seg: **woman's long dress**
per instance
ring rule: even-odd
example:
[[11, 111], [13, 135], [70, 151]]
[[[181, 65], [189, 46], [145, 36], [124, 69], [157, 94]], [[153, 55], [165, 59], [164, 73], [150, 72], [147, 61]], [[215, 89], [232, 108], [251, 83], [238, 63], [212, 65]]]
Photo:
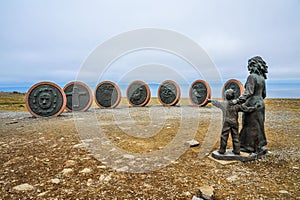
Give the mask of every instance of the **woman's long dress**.
[[264, 99], [266, 96], [266, 92], [265, 81], [264, 77], [254, 73], [248, 76], [247, 81], [245, 85], [245, 93], [239, 98], [246, 100], [245, 103], [246, 106], [251, 107], [258, 105], [258, 107], [256, 111], [249, 113], [243, 113], [242, 124], [242, 129], [239, 137], [241, 146], [241, 150], [248, 152], [259, 152], [263, 146], [267, 145], [267, 142], [264, 129], [265, 115], [265, 108]]

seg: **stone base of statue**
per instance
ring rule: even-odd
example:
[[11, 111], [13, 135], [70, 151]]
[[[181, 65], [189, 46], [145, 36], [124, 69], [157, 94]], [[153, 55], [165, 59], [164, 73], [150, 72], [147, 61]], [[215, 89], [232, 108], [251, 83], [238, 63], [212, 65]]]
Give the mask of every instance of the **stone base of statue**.
[[227, 149], [225, 153], [223, 154], [221, 154], [216, 150], [212, 152], [212, 157], [219, 160], [225, 160], [230, 161], [235, 160], [244, 162], [249, 161], [255, 160], [266, 154], [267, 154], [268, 150], [264, 148], [262, 148], [262, 150], [258, 153], [250, 153], [242, 152], [238, 155], [233, 153], [232, 150], [233, 149]]

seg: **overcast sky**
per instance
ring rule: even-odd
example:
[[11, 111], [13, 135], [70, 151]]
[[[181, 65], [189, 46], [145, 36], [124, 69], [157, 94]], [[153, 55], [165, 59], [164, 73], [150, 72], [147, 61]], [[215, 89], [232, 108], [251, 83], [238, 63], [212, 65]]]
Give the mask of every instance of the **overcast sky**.
[[[0, 2], [0, 85], [14, 85], [31, 84], [44, 80], [48, 80], [60, 83], [66, 83], [75, 79], [82, 65], [93, 50], [99, 45], [117, 35], [129, 31], [144, 28], [155, 28], [171, 30], [184, 35], [199, 44], [206, 52], [217, 68], [222, 79], [237, 78], [244, 83], [247, 76], [247, 60], [251, 57], [257, 55], [262, 56], [269, 66], [268, 82], [290, 82], [299, 90], [300, 71], [300, 0], [232, 0], [216, 1], [186, 0], [182, 1], [170, 0], [117, 0], [106, 1], [102, 0], [86, 1], [66, 0], [48, 1], [28, 0], [24, 1], [10, 0]], [[180, 61], [174, 63], [178, 58], [169, 59], [165, 52], [160, 53], [147, 50], [143, 52], [126, 56], [120, 60], [118, 67], [123, 69], [109, 70], [106, 79], [114, 79], [114, 77], [123, 76], [125, 72], [131, 70], [132, 61], [141, 60], [134, 65], [143, 65], [152, 62], [176, 67]], [[178, 73], [189, 73], [188, 67], [182, 67]], [[191, 76], [187, 75], [193, 82], [195, 78], [190, 71]], [[144, 57], [148, 58], [143, 61]]]

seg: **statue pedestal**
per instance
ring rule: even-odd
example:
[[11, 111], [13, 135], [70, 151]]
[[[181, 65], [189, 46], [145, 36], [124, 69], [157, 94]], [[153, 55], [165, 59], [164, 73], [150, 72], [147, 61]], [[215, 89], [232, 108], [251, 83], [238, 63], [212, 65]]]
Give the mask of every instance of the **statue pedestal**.
[[212, 152], [212, 157], [219, 160], [226, 160], [228, 161], [235, 160], [244, 162], [249, 161], [255, 160], [264, 155], [267, 154], [268, 150], [264, 148], [263, 147], [262, 151], [256, 154], [257, 153], [249, 153], [241, 152], [240, 155], [237, 155], [232, 152], [232, 149], [227, 149], [225, 153], [226, 154], [221, 154], [216, 150]]

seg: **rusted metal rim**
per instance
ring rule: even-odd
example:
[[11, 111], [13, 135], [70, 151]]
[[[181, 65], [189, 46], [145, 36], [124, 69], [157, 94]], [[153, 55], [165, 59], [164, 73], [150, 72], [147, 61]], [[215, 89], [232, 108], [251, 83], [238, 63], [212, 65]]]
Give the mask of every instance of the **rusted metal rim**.
[[[171, 80], [165, 80], [165, 81], [161, 83], [158, 89], [158, 99], [161, 104], [165, 106], [173, 106], [177, 104], [179, 102], [181, 93], [180, 90], [180, 88], [177, 83]], [[169, 91], [167, 92], [171, 92], [171, 96], [174, 96], [169, 98], [167, 103], [166, 99], [167, 97], [166, 95], [165, 97], [161, 95], [162, 91], [162, 89], [166, 89], [166, 87]], [[170, 84], [174, 88], [170, 88], [166, 85]], [[171, 89], [173, 89], [175, 88], [176, 91], [171, 91]], [[176, 94], [173, 93], [175, 92]]]
[[141, 107], [147, 105], [150, 100], [151, 96], [151, 92], [149, 86], [144, 82], [140, 80], [135, 80], [137, 81], [133, 81], [128, 87], [126, 93], [128, 102], [133, 106], [139, 106]]
[[[93, 100], [93, 95], [91, 90], [88, 85], [82, 82], [78, 81], [73, 81], [69, 83], [64, 86], [63, 91], [65, 92], [67, 100], [66, 106], [66, 110], [68, 111], [72, 111], [73, 110], [72, 106], [69, 106], [68, 104], [71, 103], [71, 105], [72, 105], [73, 97], [69, 99], [68, 100], [68, 95], [66, 91], [68, 88], [73, 86], [74, 85], [79, 85], [83, 87], [83, 88], [87, 90], [89, 99], [87, 102], [85, 102], [86, 105], [79, 109], [75, 109], [75, 111], [82, 111], [82, 112], [86, 111], [91, 107]], [[72, 88], [72, 93], [74, 92]], [[71, 102], [69, 102], [70, 100]], [[79, 99], [79, 96], [78, 97]]]
[[[114, 108], [118, 106], [121, 100], [121, 92], [119, 87], [114, 83], [110, 81], [103, 81], [96, 86], [94, 93], [95, 101], [97, 105], [101, 108]], [[105, 85], [106, 87], [108, 89], [105, 89]]]
[[244, 93], [245, 89], [243, 85], [240, 80], [234, 79], [230, 79], [226, 81], [227, 82], [223, 85], [222, 92], [222, 98], [225, 99], [225, 94], [224, 94], [226, 90], [231, 88], [232, 89], [234, 90], [236, 94], [235, 95], [235, 99], [237, 98]]
[[[60, 115], [64, 110], [66, 106], [67, 101], [66, 96], [63, 90], [56, 84], [52, 82], [45, 81], [34, 84], [28, 91], [27, 91], [25, 99], [26, 99], [26, 107], [29, 112], [35, 117], [49, 117], [54, 116], [56, 117]], [[48, 101], [47, 105], [41, 105], [39, 104], [44, 104], [40, 102], [42, 97], [41, 98], [42, 95], [47, 96], [48, 100]], [[44, 94], [39, 94], [42, 93]]]
[[[202, 107], [207, 105], [208, 103], [208, 101], [211, 97], [211, 89], [208, 83], [204, 80], [195, 80], [191, 85], [189, 91], [189, 95], [191, 103], [195, 106], [197, 106]], [[194, 87], [197, 85], [199, 85], [199, 87], [197, 88]], [[204, 90], [206, 91], [203, 91]]]

